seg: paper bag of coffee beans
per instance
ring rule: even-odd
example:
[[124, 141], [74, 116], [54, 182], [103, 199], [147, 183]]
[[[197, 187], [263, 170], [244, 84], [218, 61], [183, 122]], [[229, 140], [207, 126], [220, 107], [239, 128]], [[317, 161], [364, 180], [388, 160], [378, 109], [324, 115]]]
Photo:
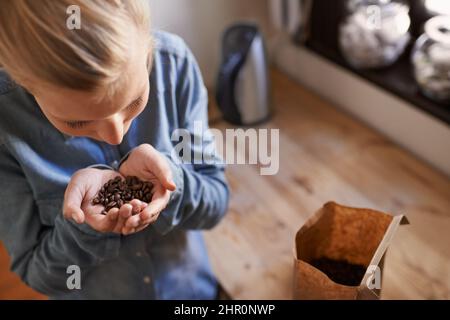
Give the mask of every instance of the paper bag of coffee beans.
[[409, 223], [403, 215], [393, 215], [369, 209], [346, 207], [333, 202], [328, 202], [307, 221], [296, 234], [294, 252], [294, 299], [343, 299], [348, 300], [379, 299], [381, 290], [384, 255], [399, 225]]

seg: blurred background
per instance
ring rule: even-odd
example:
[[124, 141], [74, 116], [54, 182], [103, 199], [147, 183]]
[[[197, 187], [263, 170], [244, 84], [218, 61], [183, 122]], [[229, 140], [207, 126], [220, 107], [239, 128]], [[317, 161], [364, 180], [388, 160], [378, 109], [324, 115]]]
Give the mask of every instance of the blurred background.
[[[188, 0], [150, 0], [154, 28], [172, 32], [183, 38], [196, 56], [210, 95], [209, 113], [212, 127], [223, 131], [229, 128], [279, 129], [279, 171], [275, 176], [260, 175], [261, 162], [255, 165], [229, 165], [227, 174], [232, 192], [229, 214], [218, 227], [205, 233], [211, 260], [226, 297], [232, 299], [292, 299], [292, 268], [295, 234], [314, 213], [330, 200], [349, 206], [369, 208], [389, 213], [406, 215], [411, 225], [400, 227], [385, 256], [381, 299], [450, 299], [450, 1], [446, 0]], [[0, 299], [46, 298], [23, 286], [8, 270], [8, 253], [0, 249]], [[248, 157], [244, 149], [242, 157]]]

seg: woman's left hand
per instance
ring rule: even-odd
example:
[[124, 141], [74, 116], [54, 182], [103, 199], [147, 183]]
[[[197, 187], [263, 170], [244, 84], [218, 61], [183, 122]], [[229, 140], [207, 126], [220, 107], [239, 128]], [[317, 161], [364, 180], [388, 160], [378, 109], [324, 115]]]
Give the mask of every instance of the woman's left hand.
[[161, 211], [165, 209], [169, 202], [171, 192], [175, 190], [176, 186], [173, 181], [172, 172], [166, 158], [153, 147], [149, 144], [142, 144], [131, 151], [127, 159], [120, 166], [119, 171], [122, 176], [136, 176], [142, 180], [151, 182], [153, 185], [153, 194], [151, 202], [138, 214], [128, 218], [122, 230], [122, 234], [128, 234], [140, 231], [152, 223], [156, 221]]

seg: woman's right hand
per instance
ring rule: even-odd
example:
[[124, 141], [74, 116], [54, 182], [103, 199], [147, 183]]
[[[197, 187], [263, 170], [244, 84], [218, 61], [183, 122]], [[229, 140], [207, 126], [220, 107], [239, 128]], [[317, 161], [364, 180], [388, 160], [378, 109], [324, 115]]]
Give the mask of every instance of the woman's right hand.
[[104, 233], [108, 232], [121, 233], [126, 221], [131, 217], [133, 213], [137, 213], [143, 210], [147, 204], [136, 199], [127, 204], [122, 205], [121, 209], [115, 208], [110, 209], [106, 215], [102, 214], [104, 207], [101, 205], [93, 205], [91, 201], [96, 195], [103, 185], [111, 179], [121, 175], [117, 171], [91, 168], [86, 168], [78, 171], [73, 175], [67, 187], [64, 198], [63, 212], [66, 219], [73, 219], [77, 224], [86, 223], [95, 230]]

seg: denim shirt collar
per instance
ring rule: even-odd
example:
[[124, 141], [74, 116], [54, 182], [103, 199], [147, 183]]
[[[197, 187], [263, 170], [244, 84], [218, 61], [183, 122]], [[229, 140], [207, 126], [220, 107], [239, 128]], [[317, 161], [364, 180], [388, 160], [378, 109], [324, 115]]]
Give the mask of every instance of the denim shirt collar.
[[61, 132], [62, 135], [65, 141], [67, 141], [73, 138], [73, 136], [69, 135], [66, 134]]

